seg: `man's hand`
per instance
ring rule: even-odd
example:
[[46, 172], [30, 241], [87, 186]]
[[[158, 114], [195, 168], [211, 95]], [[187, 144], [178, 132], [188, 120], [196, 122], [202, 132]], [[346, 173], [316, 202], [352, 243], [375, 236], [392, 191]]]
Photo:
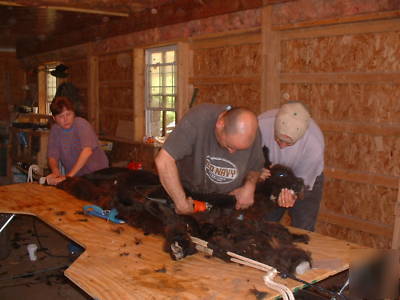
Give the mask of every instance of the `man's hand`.
[[184, 200], [186, 201], [182, 201], [175, 203], [175, 212], [178, 214], [185, 214], [183, 215], [189, 214], [193, 214], [194, 212], [194, 208], [193, 199], [190, 197], [188, 197]]
[[270, 169], [263, 168], [260, 175], [259, 180], [259, 181], [263, 181], [270, 177], [271, 176]]
[[290, 190], [286, 188], [282, 189], [279, 195], [277, 203], [280, 207], [284, 207], [286, 208], [293, 207], [296, 201], [297, 197], [294, 193], [293, 190]]
[[246, 209], [252, 205], [253, 205], [254, 201], [254, 188], [248, 185], [245, 185], [241, 187], [234, 190], [230, 193], [228, 194], [233, 195], [234, 195], [236, 199], [236, 203], [235, 207], [237, 210], [242, 209]]
[[46, 177], [47, 184], [48, 183], [50, 185], [56, 185], [61, 182], [65, 180], [67, 178], [64, 176], [62, 176], [52, 173], [50, 174]]

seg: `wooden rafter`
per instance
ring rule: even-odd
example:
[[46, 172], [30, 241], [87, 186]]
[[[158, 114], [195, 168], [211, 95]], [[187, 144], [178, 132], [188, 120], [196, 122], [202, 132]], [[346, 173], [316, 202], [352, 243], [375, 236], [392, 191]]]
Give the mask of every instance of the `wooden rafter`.
[[[103, 15], [115, 16], [128, 17], [130, 13], [123, 12], [100, 10], [94, 9], [90, 9], [78, 7], [63, 6], [47, 5], [32, 5], [32, 7], [39, 8], [48, 9], [52, 9], [62, 11], [66, 11], [82, 13], [98, 14]], [[28, 7], [31, 5], [27, 5], [13, 1], [0, 1], [0, 5], [6, 6], [23, 7]]]

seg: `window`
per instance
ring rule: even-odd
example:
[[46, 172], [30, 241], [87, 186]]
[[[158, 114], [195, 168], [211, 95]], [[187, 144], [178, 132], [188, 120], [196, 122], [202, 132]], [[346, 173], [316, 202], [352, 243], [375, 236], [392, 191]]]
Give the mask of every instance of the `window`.
[[57, 85], [57, 78], [50, 74], [51, 71], [55, 70], [55, 68], [56, 64], [52, 64], [50, 65], [46, 65], [46, 73], [45, 71], [46, 77], [46, 114], [51, 114], [50, 107], [50, 105], [56, 93]]
[[148, 49], [146, 51], [146, 93], [145, 97], [146, 123], [146, 136], [164, 137], [174, 129], [177, 117], [176, 101], [177, 97], [177, 73], [176, 64], [177, 48], [173, 46]]

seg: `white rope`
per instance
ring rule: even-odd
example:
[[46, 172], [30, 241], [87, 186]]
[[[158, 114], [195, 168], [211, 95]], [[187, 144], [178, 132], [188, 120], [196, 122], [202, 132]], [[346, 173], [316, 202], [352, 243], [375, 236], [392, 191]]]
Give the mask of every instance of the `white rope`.
[[277, 269], [274, 269], [270, 271], [262, 278], [264, 279], [264, 283], [270, 288], [279, 292], [284, 300], [295, 300], [294, 296], [291, 290], [284, 285], [278, 283], [274, 281], [273, 280], [277, 273]]
[[[274, 281], [273, 280], [277, 273], [276, 269], [270, 266], [248, 258], [244, 257], [232, 252], [226, 252], [231, 258], [230, 260], [234, 262], [254, 268], [267, 272], [267, 274], [263, 276], [264, 282], [267, 287], [280, 293], [283, 300], [295, 300], [294, 296], [291, 290], [287, 287]], [[196, 249], [201, 250], [199, 251], [207, 252], [212, 254], [212, 249], [208, 248], [208, 242], [195, 237], [191, 237], [192, 242], [196, 244]]]
[[27, 182], [33, 182], [33, 172], [39, 173], [38, 172], [40, 171], [40, 167], [38, 165], [34, 164], [30, 165], [30, 166], [28, 170]]

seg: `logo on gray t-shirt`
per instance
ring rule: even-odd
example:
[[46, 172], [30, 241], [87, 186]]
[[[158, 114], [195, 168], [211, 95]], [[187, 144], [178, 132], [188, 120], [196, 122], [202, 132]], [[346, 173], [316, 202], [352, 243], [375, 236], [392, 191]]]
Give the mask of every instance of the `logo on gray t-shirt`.
[[230, 183], [234, 181], [238, 175], [238, 170], [235, 164], [234, 164], [228, 160], [223, 158], [207, 156], [205, 164], [205, 172], [209, 179], [215, 183], [220, 184], [226, 184]]

